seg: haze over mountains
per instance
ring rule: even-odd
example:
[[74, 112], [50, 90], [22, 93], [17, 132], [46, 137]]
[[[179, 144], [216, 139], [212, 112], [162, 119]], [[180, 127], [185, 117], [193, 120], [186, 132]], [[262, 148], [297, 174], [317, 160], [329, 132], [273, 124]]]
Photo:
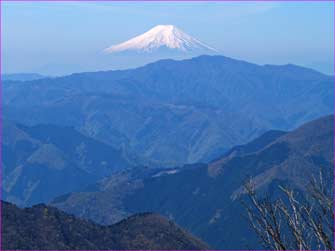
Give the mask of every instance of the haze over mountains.
[[22, 81], [26, 81], [35, 80], [45, 78], [47, 77], [37, 73], [14, 73], [12, 74], [2, 74], [1, 77], [2, 80]]

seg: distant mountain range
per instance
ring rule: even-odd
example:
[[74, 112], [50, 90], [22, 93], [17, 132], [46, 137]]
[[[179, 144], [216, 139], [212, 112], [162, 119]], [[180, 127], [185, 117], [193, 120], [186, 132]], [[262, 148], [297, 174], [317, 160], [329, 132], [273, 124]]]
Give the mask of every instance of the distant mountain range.
[[47, 202], [56, 196], [79, 189], [104, 177], [110, 175], [117, 170], [121, 170], [131, 166], [130, 160], [124, 158], [121, 152], [106, 144], [83, 135], [70, 127], [57, 126], [51, 125], [25, 126], [7, 121], [3, 121], [3, 135], [2, 148], [3, 154], [2, 163], [3, 181], [2, 186], [4, 199], [11, 201], [21, 206], [25, 206], [43, 202]]
[[164, 60], [132, 70], [85, 73], [74, 74], [69, 76], [49, 79], [43, 79], [27, 82], [3, 82], [3, 114], [6, 119], [29, 125], [50, 124], [73, 127], [80, 132], [121, 150], [124, 156], [136, 156], [140, 164], [159, 167], [172, 167], [189, 163], [206, 162], [216, 158], [225, 151], [236, 145], [243, 144], [271, 129], [290, 130], [308, 121], [324, 115], [333, 113], [333, 103], [334, 93], [333, 78], [312, 70], [293, 65], [274, 66], [270, 65], [261, 66], [221, 56], [201, 56], [192, 59], [180, 61]]
[[334, 149], [334, 116], [330, 115], [305, 124], [292, 132], [270, 131], [250, 142], [233, 148], [225, 154], [208, 164], [197, 164], [167, 170], [137, 169], [122, 172], [109, 178], [105, 178], [94, 187], [88, 188], [80, 192], [67, 194], [54, 200], [52, 205], [68, 212], [104, 224], [109, 224], [135, 213], [149, 211], [159, 213], [172, 219], [189, 231], [198, 236], [215, 248], [222, 249], [232, 249], [261, 248], [257, 238], [244, 217], [245, 212], [240, 201], [244, 196], [243, 184], [249, 176], [254, 180], [256, 191], [261, 194], [267, 193], [273, 198], [280, 196], [278, 185], [288, 186], [304, 193], [312, 176], [317, 176], [321, 168], [331, 185], [333, 181]]
[[85, 220], [79, 219], [64, 213], [54, 208], [46, 206], [42, 204], [29, 208], [21, 209], [12, 204], [2, 201], [2, 250], [77, 250], [75, 249], [85, 250], [187, 250], [210, 249], [207, 245], [198, 239], [194, 237], [169, 220], [156, 214], [148, 213], [143, 213], [132, 216], [116, 224], [109, 226], [101, 226]]
[[47, 77], [36, 73], [14, 73], [12, 74], [2, 74], [1, 77], [2, 80], [20, 81], [28, 81], [40, 79], [44, 78], [48, 78]]

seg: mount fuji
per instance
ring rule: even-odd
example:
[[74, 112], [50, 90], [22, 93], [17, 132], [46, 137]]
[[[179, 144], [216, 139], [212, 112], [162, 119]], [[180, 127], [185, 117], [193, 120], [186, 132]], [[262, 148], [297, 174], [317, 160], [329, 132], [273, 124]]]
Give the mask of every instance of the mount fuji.
[[214, 48], [208, 45], [189, 35], [180, 29], [173, 25], [157, 25], [148, 31], [131, 39], [119, 44], [110, 46], [104, 50], [107, 53], [133, 52], [142, 53], [151, 53], [172, 52], [176, 54], [211, 54], [219, 52]]

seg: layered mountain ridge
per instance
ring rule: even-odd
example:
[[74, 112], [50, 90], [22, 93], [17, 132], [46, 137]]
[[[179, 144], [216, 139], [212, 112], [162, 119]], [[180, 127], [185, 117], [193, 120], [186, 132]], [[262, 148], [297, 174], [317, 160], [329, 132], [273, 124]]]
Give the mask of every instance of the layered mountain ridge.
[[172, 167], [185, 164], [211, 160], [218, 157], [225, 151], [235, 145], [243, 144], [271, 129], [290, 130], [305, 122], [333, 112], [333, 78], [309, 69], [291, 65], [281, 66], [261, 66], [221, 56], [203, 56], [181, 61], [164, 60], [131, 70], [74, 74], [64, 77], [24, 82], [3, 82], [4, 101], [4, 116], [12, 120], [16, 120], [28, 125], [45, 124], [52, 124], [72, 126], [83, 133], [123, 151], [123, 155], [139, 155], [139, 163], [161, 167]]
[[[150, 211], [159, 213], [168, 217], [207, 242], [214, 248], [241, 249], [251, 246], [260, 248], [258, 240], [243, 216], [245, 212], [239, 200], [244, 197], [243, 186], [247, 178], [251, 177], [255, 183], [256, 191], [262, 194], [267, 193], [273, 197], [280, 196], [279, 185], [289, 186], [298, 191], [305, 192], [312, 177], [318, 175], [321, 168], [331, 185], [334, 160], [333, 152], [334, 118], [333, 114], [308, 123], [290, 132], [271, 131], [245, 145], [235, 147], [219, 158], [208, 164], [189, 165], [182, 168], [158, 173], [152, 173], [145, 175], [135, 175], [131, 170], [106, 179], [100, 184], [98, 189], [69, 194], [54, 201], [53, 205], [74, 214], [103, 224], [107, 224], [137, 212]], [[110, 217], [111, 212], [121, 218]], [[89, 204], [94, 199], [96, 206]]]

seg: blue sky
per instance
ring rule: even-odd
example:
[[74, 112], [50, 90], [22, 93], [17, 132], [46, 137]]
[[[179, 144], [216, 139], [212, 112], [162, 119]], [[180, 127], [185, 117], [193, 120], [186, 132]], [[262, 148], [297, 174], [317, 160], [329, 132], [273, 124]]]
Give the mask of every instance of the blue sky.
[[104, 56], [102, 50], [111, 45], [121, 42], [144, 32], [158, 24], [173, 24], [195, 37], [218, 49], [227, 56], [261, 64], [282, 64], [291, 63], [311, 67], [327, 73], [333, 73], [334, 37], [334, 9], [333, 2], [184, 2], [144, 2], [140, 3], [130, 2], [68, 2], [37, 2], [33, 3], [21, 2], [4, 2], [2, 6], [2, 60], [4, 73], [25, 72], [37, 72], [47, 74], [65, 74], [78, 71], [93, 71], [109, 67], [102, 64]]

